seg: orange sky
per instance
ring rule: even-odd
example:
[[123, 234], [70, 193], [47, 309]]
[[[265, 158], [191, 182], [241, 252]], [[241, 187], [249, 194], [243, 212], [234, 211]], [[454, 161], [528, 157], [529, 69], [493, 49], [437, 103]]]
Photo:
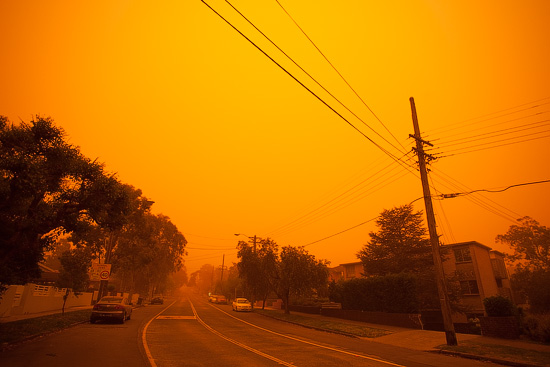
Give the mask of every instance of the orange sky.
[[[224, 253], [227, 264], [236, 260], [236, 233], [271, 237], [280, 245], [306, 245], [311, 254], [336, 264], [356, 261], [356, 255], [375, 228], [372, 222], [323, 241], [315, 242], [377, 217], [382, 210], [409, 203], [423, 195], [419, 178], [401, 167], [303, 88], [198, 0], [172, 1], [5, 1], [0, 2], [0, 113], [15, 121], [29, 121], [34, 113], [52, 117], [88, 157], [100, 160], [124, 182], [142, 189], [145, 195], [155, 201], [154, 211], [168, 215], [189, 240], [188, 271], [195, 271], [204, 263], [220, 265]], [[213, 0], [208, 3], [372, 140], [398, 157], [410, 151], [412, 127], [409, 97], [415, 98], [421, 130], [444, 156], [431, 165], [432, 185], [440, 194], [483, 189], [501, 189], [512, 185], [550, 179], [550, 128], [550, 1], [373, 1], [278, 0], [400, 143], [393, 138], [332, 69], [274, 0], [235, 0], [230, 2], [360, 119], [341, 106], [247, 24], [225, 1]], [[501, 193], [480, 193], [434, 202], [440, 234], [446, 243], [474, 240], [500, 250], [507, 250], [493, 242], [496, 235], [504, 233], [517, 217], [528, 215], [550, 226], [550, 183], [514, 187]], [[500, 145], [500, 147], [458, 154], [457, 138], [468, 142], [466, 151]], [[414, 207], [424, 210], [423, 201], [417, 200]], [[498, 130], [500, 135], [483, 140]], [[502, 145], [528, 139], [523, 143]]]

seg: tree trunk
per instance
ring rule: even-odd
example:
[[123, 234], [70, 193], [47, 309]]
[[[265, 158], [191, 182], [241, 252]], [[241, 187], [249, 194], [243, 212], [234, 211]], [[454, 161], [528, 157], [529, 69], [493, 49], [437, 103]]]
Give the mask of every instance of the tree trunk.
[[289, 291], [287, 291], [285, 295], [283, 300], [285, 304], [285, 314], [290, 314], [289, 305]]
[[67, 288], [66, 291], [65, 295], [63, 297], [62, 314], [63, 315], [64, 315], [66, 302], [69, 295], [69, 288]]

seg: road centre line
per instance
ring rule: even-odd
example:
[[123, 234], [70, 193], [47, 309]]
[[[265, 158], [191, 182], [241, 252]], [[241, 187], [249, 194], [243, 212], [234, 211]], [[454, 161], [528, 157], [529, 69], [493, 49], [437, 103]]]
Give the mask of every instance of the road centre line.
[[142, 342], [146, 356], [148, 360], [151, 367], [157, 367], [157, 366], [153, 358], [147, 343], [146, 338], [147, 329], [152, 321], [156, 319], [160, 315], [175, 303], [177, 302], [173, 300], [173, 302], [153, 317], [150, 319], [144, 327], [142, 333]]
[[360, 354], [358, 354], [335, 348], [319, 344], [287, 335], [279, 333], [273, 331], [256, 325], [234, 316], [213, 305], [209, 305], [228, 316], [248, 325], [269, 333], [283, 337], [289, 339], [321, 348], [349, 355], [356, 357], [370, 360], [394, 366], [399, 367], [407, 367], [402, 365], [387, 361], [381, 359]]
[[292, 363], [286, 362], [270, 355], [262, 352], [237, 341], [226, 336], [214, 329], [207, 324], [199, 317], [193, 304], [189, 299], [194, 315], [197, 321], [202, 325], [208, 330], [221, 338], [249, 351], [263, 357], [273, 361], [279, 364], [290, 367], [297, 367]]

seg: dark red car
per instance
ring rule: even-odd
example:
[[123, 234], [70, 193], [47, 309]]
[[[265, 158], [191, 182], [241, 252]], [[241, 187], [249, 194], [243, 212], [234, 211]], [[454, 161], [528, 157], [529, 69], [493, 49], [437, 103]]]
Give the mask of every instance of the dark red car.
[[118, 321], [119, 323], [123, 323], [131, 318], [133, 306], [129, 302], [127, 298], [118, 296], [107, 296], [102, 298], [98, 303], [94, 305], [90, 318], [90, 323], [94, 323], [99, 320], [107, 320]]

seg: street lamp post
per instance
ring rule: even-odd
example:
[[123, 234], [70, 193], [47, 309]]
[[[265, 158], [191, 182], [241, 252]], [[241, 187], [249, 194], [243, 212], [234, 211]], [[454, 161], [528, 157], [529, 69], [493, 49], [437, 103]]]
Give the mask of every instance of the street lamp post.
[[[256, 253], [256, 249], [257, 237], [255, 234], [253, 237], [240, 233], [236, 233], [235, 236], [240, 236], [240, 235], [244, 236], [253, 241], [253, 249], [255, 255]], [[255, 295], [256, 294], [252, 293], [252, 297], [251, 302], [253, 308], [254, 308], [255, 300]]]
[[236, 233], [235, 236], [241, 236], [241, 235], [246, 237], [253, 241], [253, 245], [254, 253], [256, 253], [256, 250], [257, 236], [255, 235], [252, 237], [246, 235], [241, 233]]

